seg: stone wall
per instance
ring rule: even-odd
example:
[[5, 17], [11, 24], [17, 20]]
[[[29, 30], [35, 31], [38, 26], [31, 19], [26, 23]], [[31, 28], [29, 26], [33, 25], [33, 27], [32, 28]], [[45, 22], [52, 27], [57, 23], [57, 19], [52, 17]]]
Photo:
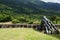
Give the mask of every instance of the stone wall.
[[60, 28], [60, 24], [55, 24], [57, 28]]
[[[19, 27], [26, 28], [35, 28], [41, 25], [37, 24], [0, 24], [0, 28], [21, 28]], [[60, 25], [56, 24], [57, 27], [60, 28]]]
[[35, 28], [41, 25], [33, 24], [0, 24], [0, 28], [21, 28], [19, 27], [28, 28]]

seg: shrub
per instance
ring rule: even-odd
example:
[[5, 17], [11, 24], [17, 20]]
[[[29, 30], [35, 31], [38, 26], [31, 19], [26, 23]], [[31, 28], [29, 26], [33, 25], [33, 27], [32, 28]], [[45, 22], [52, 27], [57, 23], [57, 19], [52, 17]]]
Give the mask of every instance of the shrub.
[[25, 22], [29, 22], [28, 21], [26, 18], [22, 17], [18, 20], [23, 23]]
[[31, 21], [29, 22], [27, 23], [29, 24], [33, 24], [33, 22]]
[[36, 24], [40, 24], [40, 21], [37, 20], [32, 23]]
[[57, 15], [54, 15], [50, 17], [50, 19], [53, 23], [55, 20], [56, 25], [60, 19], [59, 18]]
[[7, 22], [12, 20], [10, 15], [2, 14], [0, 14], [0, 22]]
[[16, 19], [15, 19], [11, 21], [13, 22], [11, 23], [15, 23], [13, 24], [18, 23], [20, 22], [20, 21]]

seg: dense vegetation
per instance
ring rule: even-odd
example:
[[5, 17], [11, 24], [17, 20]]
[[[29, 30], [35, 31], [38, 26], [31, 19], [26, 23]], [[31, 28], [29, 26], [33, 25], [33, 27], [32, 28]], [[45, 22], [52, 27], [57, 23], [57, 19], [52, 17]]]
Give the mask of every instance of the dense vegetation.
[[[59, 17], [60, 17], [60, 12], [59, 11], [56, 11], [55, 7], [54, 9], [50, 9], [50, 8], [48, 9], [48, 8], [43, 7], [44, 5], [46, 6], [45, 4], [47, 3], [41, 1], [40, 2], [38, 0], [31, 0], [31, 1], [29, 0], [26, 1], [26, 0], [17, 0], [17, 1], [16, 0], [0, 0], [0, 22], [9, 22], [10, 21], [14, 23], [29, 23], [29, 24], [33, 24], [33, 23], [40, 23], [42, 16], [44, 16], [44, 15], [47, 16], [48, 18], [51, 19], [54, 23], [58, 23], [58, 21], [60, 21]], [[58, 5], [60, 5], [58, 4]], [[50, 16], [52, 16], [50, 17]], [[41, 4], [40, 3], [41, 3]], [[38, 5], [37, 4], [38, 4]], [[40, 5], [39, 4], [40, 4]], [[49, 5], [50, 6], [50, 5]], [[58, 9], [57, 9], [58, 10]]]
[[[13, 23], [27, 23], [31, 24], [36, 23], [40, 24], [41, 20], [41, 19], [43, 15], [35, 14], [30, 15], [32, 14], [29, 15], [25, 14], [9, 14], [4, 12], [0, 12], [0, 22], [7, 22], [11, 21]], [[53, 16], [46, 16], [54, 23], [58, 23], [60, 21], [59, 17], [60, 18], [59, 16], [55, 15]]]

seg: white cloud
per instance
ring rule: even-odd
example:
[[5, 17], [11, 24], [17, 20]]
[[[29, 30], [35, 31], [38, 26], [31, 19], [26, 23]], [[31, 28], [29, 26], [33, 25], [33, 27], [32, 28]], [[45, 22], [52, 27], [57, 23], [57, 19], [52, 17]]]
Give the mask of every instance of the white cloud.
[[60, 0], [43, 0], [41, 1], [49, 2], [60, 3]]

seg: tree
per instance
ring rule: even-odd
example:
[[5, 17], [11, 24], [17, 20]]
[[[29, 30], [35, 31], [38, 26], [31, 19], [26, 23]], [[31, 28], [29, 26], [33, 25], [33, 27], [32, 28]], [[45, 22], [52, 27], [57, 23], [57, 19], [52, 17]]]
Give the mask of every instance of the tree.
[[13, 18], [12, 23], [16, 24], [14, 23], [19, 23], [20, 21], [16, 19], [14, 19]]
[[0, 14], [0, 22], [8, 22], [12, 20], [10, 15], [2, 14]]
[[21, 17], [19, 18], [20, 22], [25, 23], [23, 22], [28, 22], [28, 21], [25, 17]]
[[53, 15], [50, 19], [53, 23], [55, 20], [56, 25], [58, 23], [59, 19], [60, 18], [56, 15]]

